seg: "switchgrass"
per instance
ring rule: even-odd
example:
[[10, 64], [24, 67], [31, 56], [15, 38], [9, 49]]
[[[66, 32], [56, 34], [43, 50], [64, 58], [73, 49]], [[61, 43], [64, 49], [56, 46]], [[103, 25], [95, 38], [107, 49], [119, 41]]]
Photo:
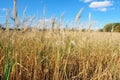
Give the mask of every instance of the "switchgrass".
[[[17, 29], [13, 30], [11, 30], [7, 29], [7, 28], [11, 27], [8, 25], [8, 14], [6, 14], [6, 27], [6, 31], [0, 29], [0, 78], [3, 80], [119, 80], [120, 78], [120, 34], [118, 33], [108, 33], [102, 32], [104, 33], [86, 31], [88, 32], [80, 32], [82, 31], [76, 29], [80, 18], [82, 13], [83, 9], [80, 9], [80, 10], [76, 16], [74, 23], [74, 30], [63, 30], [60, 29], [63, 21], [62, 19], [64, 15], [64, 12], [60, 17], [60, 21], [56, 22], [55, 17], [52, 17], [51, 22], [51, 30], [44, 31], [45, 25], [45, 21], [46, 11], [44, 8], [43, 17], [43, 24], [41, 29], [42, 31], [41, 32], [38, 28], [40, 24], [35, 24], [38, 26], [32, 26], [33, 21], [35, 17], [36, 16], [31, 16], [30, 19], [30, 24], [24, 24], [26, 23], [25, 19], [26, 15], [26, 10], [25, 8], [23, 15], [23, 20], [22, 24], [24, 29], [19, 31]], [[17, 28], [22, 23], [19, 20], [17, 12], [16, 3], [17, 0], [14, 0], [13, 15], [12, 20], [13, 18], [14, 23], [14, 27]], [[88, 30], [90, 30], [92, 24], [91, 23], [91, 14], [89, 14], [89, 21]], [[28, 30], [28, 25], [29, 25], [34, 28]], [[66, 25], [66, 29], [67, 29], [67, 23]]]
[[3, 31], [0, 35], [0, 74], [4, 80], [56, 80], [119, 80], [120, 78], [120, 34], [118, 33], [108, 33], [90, 32], [70, 31], [62, 31], [58, 33], [54, 31], [54, 32], [50, 31], [44, 32], [29, 32], [23, 33], [20, 31], [8, 31], [10, 32]]

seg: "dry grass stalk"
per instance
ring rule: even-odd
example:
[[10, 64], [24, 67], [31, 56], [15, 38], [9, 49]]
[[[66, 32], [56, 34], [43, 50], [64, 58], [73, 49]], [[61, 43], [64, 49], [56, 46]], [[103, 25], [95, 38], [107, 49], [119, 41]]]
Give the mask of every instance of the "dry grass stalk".
[[6, 31], [9, 31], [9, 24], [8, 19], [9, 21], [8, 16], [9, 12], [7, 10], [6, 15]]
[[[14, 33], [12, 32], [8, 35], [10, 36], [11, 35], [10, 39], [6, 36], [3, 36], [7, 34], [6, 32], [1, 34], [0, 35], [1, 36], [0, 41], [0, 53], [2, 53], [0, 56], [0, 74], [3, 75], [4, 71], [4, 66], [6, 57], [4, 57], [8, 50], [9, 52], [11, 57], [10, 58], [10, 62], [15, 61], [16, 62], [15, 66], [10, 74], [10, 79], [19, 80], [24, 80], [22, 79], [31, 80], [37, 80], [41, 79], [43, 80], [47, 79], [51, 80], [55, 79], [64, 80], [66, 79], [71, 80], [69, 79], [78, 80], [88, 80], [93, 79], [91, 80], [100, 79], [104, 80], [109, 79], [113, 80], [118, 79], [120, 79], [117, 75], [120, 75], [119, 70], [119, 65], [120, 57], [119, 59], [120, 49], [119, 43], [120, 35], [117, 33], [113, 33], [113, 36], [110, 35], [110, 33], [100, 33], [94, 32], [96, 33], [90, 33], [66, 31], [64, 33], [64, 38], [63, 40], [63, 35], [58, 35], [58, 33], [54, 34], [49, 34], [52, 32], [48, 31], [44, 33], [44, 38], [40, 31], [36, 34], [32, 33], [33, 32], [27, 33], [22, 33], [22, 36], [19, 32], [15, 31], [17, 32], [13, 35], [10, 34]], [[57, 46], [56, 44], [57, 41]], [[110, 76], [115, 76], [113, 77]]]
[[60, 16], [60, 23], [62, 23], [62, 19], [63, 19], [65, 13], [63, 12]]
[[32, 27], [33, 19], [34, 21], [34, 16], [31, 16], [30, 19], [30, 24]]
[[[5, 68], [11, 69], [12, 68], [12, 70], [8, 71], [10, 80], [40, 80], [38, 79], [45, 80], [120, 80], [120, 76], [119, 78], [120, 72], [120, 42], [120, 35], [119, 33], [115, 33], [111, 34], [113, 35], [112, 37], [110, 33], [103, 33], [93, 32], [93, 33], [74, 31], [65, 31], [60, 33], [54, 32], [55, 27], [56, 27], [55, 22], [55, 17], [52, 17], [51, 22], [52, 26], [52, 30], [53, 32], [49, 31], [47, 31], [43, 32], [46, 34], [41, 33], [40, 31], [36, 33], [36, 31], [34, 32], [22, 33], [19, 31], [10, 31], [9, 33], [4, 31], [1, 32], [0, 37], [0, 76], [4, 76], [5, 65], [7, 64], [9, 65]], [[81, 15], [82, 9], [81, 9], [77, 15], [76, 18], [75, 23], [78, 23], [79, 19]], [[30, 23], [32, 24], [34, 17], [33, 15], [30, 19]], [[91, 20], [91, 16], [89, 13], [89, 21]], [[33, 29], [34, 29], [38, 30], [36, 25]], [[7, 54], [9, 54], [9, 58], [6, 57]], [[16, 64], [13, 65], [12, 61]], [[11, 68], [11, 65], [15, 66]], [[62, 16], [61, 18], [60, 22], [61, 20], [62, 22]], [[51, 34], [51, 33], [55, 33], [56, 34]], [[16, 4], [15, 2], [14, 7]], [[4, 60], [9, 60], [7, 61]]]
[[17, 4], [16, 6], [17, 0], [14, 0], [13, 13], [13, 18], [16, 20], [18, 16], [17, 11]]
[[57, 30], [59, 31], [61, 27], [62, 23], [63, 15], [64, 17], [64, 11], [60, 16], [60, 20], [57, 26]]
[[88, 27], [87, 31], [89, 32], [92, 26], [92, 19], [91, 18], [92, 14], [90, 12], [88, 16], [89, 22], [88, 23]]
[[17, 0], [14, 0], [13, 13], [13, 17], [15, 29], [17, 29], [20, 24], [20, 22], [18, 18], [17, 7]]
[[81, 17], [82, 11], [83, 13], [83, 8], [81, 9], [80, 10], [77, 14], [74, 22], [75, 22], [74, 25], [75, 23], [74, 28], [76, 31], [76, 25]]
[[75, 23], [77, 23], [81, 17], [81, 13], [83, 12], [83, 8], [81, 9], [80, 10], [77, 14], [75, 19]]
[[53, 33], [54, 32], [55, 24], [55, 17], [52, 17], [51, 20], [52, 28]]
[[46, 22], [45, 24], [46, 12], [46, 7], [44, 5], [43, 16], [43, 20], [42, 31], [44, 31], [45, 27]]
[[23, 13], [23, 20], [22, 25], [23, 23], [23, 29], [24, 27], [23, 31], [27, 31], [25, 30], [29, 27], [25, 26], [27, 25], [26, 22], [27, 22], [26, 17], [26, 13], [27, 7], [25, 7]]

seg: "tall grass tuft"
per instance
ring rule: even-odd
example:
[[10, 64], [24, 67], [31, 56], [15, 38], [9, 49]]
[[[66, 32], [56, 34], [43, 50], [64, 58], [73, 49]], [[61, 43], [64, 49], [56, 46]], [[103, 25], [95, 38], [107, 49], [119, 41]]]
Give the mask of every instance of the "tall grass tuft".
[[[55, 27], [61, 28], [61, 25], [58, 27], [57, 22], [53, 16], [51, 19], [51, 23], [47, 26], [51, 26], [52, 30], [42, 31], [41, 31], [37, 28], [39, 23], [38, 23], [34, 25], [36, 27], [33, 27], [33, 21], [35, 18], [35, 16], [31, 16], [30, 19], [30, 27], [32, 26], [33, 31], [23, 32], [22, 30], [18, 31], [17, 30], [13, 31], [12, 30], [8, 32], [9, 31], [0, 30], [0, 76], [6, 80], [120, 80], [120, 34], [118, 33], [112, 33], [111, 37], [111, 33], [107, 33], [93, 32], [92, 33], [86, 32], [82, 32], [76, 29], [76, 25], [77, 25], [81, 16], [83, 9], [80, 9], [80, 10], [76, 16], [76, 18], [74, 22], [74, 27], [75, 31], [65, 30], [67, 31], [56, 31]], [[13, 20], [17, 20], [17, 16], [16, 1], [18, 0], [14, 0], [14, 9]], [[62, 24], [63, 13], [60, 18], [60, 22], [58, 23]], [[91, 19], [91, 14], [89, 14], [89, 23]], [[46, 23], [46, 21], [44, 24], [39, 26], [45, 27]], [[66, 23], [66, 29], [68, 28], [69, 23]], [[7, 22], [7, 15], [6, 17], [6, 24]], [[45, 20], [45, 14], [43, 18]], [[87, 28], [91, 28], [93, 26], [91, 26]], [[26, 11], [26, 9], [24, 13], [25, 15]], [[46, 11], [43, 13], [46, 14]]]
[[[43, 35], [41, 31], [37, 32], [29, 32], [23, 33], [18, 31], [14, 32], [10, 31], [8, 35], [7, 32], [2, 32], [4, 33], [0, 34], [1, 38], [0, 41], [1, 45], [0, 50], [0, 75], [4, 75], [4, 79], [9, 80], [24, 80], [22, 79], [31, 80], [37, 80], [41, 79], [42, 80], [57, 80], [91, 80], [96, 80], [94, 79], [100, 80], [100, 79], [104, 80], [109, 79], [113, 80], [120, 79], [119, 77], [120, 73], [119, 71], [120, 65], [119, 67], [120, 55], [119, 57], [120, 52], [120, 48], [119, 41], [120, 37], [119, 33], [114, 33], [113, 32], [112, 37], [110, 33], [102, 33], [96, 32], [90, 33], [86, 32], [74, 31], [61, 31], [60, 33], [48, 31], [44, 32], [44, 34]], [[10, 36], [9, 38], [7, 37]], [[6, 56], [5, 58], [3, 57]]]
[[4, 70], [4, 80], [10, 80], [10, 76], [13, 70], [14, 70], [15, 63], [14, 59], [11, 63], [10, 54], [8, 54], [10, 53], [6, 54], [6, 58]]

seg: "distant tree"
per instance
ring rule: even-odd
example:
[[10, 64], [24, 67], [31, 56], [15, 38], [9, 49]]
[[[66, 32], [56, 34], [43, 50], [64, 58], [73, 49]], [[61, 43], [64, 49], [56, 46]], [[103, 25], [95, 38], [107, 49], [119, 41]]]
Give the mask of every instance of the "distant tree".
[[99, 32], [103, 32], [103, 29], [98, 29], [97, 31]]
[[0, 28], [2, 28], [2, 24], [0, 24]]
[[5, 30], [5, 29], [2, 24], [0, 24], [0, 28], [1, 30]]
[[120, 32], [120, 23], [115, 23], [117, 24], [114, 24], [113, 28], [114, 26], [114, 32]]
[[104, 32], [120, 32], [120, 23], [109, 23], [105, 25], [103, 29]]
[[109, 23], [105, 25], [103, 29], [104, 32], [111, 32], [112, 28], [112, 23]]
[[85, 32], [87, 30], [84, 28], [80, 31]]

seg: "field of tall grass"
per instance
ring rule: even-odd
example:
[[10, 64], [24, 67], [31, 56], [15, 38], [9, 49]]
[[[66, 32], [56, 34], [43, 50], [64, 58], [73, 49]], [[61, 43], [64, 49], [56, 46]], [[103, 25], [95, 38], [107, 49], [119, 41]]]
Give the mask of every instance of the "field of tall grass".
[[[10, 28], [9, 21], [9, 12], [10, 11], [6, 12], [6, 22], [5, 28], [1, 29], [0, 30], [0, 80], [120, 80], [120, 35], [119, 33], [111, 32], [110, 33], [104, 32], [97, 32], [93, 31], [91, 32], [90, 30], [92, 26], [91, 19], [91, 14], [89, 14], [89, 23], [86, 30], [83, 33], [82, 30], [77, 29], [79, 26], [79, 20], [81, 16], [81, 13], [83, 9], [80, 10], [76, 16], [75, 20], [73, 24], [74, 28], [73, 29], [69, 29], [66, 23], [65, 29], [61, 29], [62, 25], [62, 19], [64, 14], [61, 15], [57, 25], [54, 17], [50, 20], [50, 24], [51, 28], [47, 29], [45, 25], [45, 10], [44, 12], [44, 16], [42, 24], [39, 24], [39, 21], [33, 28], [32, 24], [34, 18], [35, 17], [31, 15], [29, 23], [31, 23], [26, 25], [26, 24], [24, 19], [26, 14], [26, 8], [24, 11], [23, 18], [23, 22], [20, 22], [18, 16], [17, 12], [16, 3], [17, 0], [12, 0], [14, 1], [13, 14], [13, 18], [11, 15], [10, 17], [13, 21], [14, 29], [8, 29]], [[19, 24], [22, 23], [22, 29], [21, 27], [18, 31]], [[29, 24], [32, 29], [27, 26]]]
[[34, 32], [29, 32], [23, 33], [22, 31], [18, 31], [14, 30], [16, 31], [0, 31], [0, 72], [1, 80], [120, 80], [120, 34], [118, 33], [108, 33], [102, 32], [104, 33], [96, 32], [91, 32], [71, 31], [43, 31], [45, 32], [40, 31]]

